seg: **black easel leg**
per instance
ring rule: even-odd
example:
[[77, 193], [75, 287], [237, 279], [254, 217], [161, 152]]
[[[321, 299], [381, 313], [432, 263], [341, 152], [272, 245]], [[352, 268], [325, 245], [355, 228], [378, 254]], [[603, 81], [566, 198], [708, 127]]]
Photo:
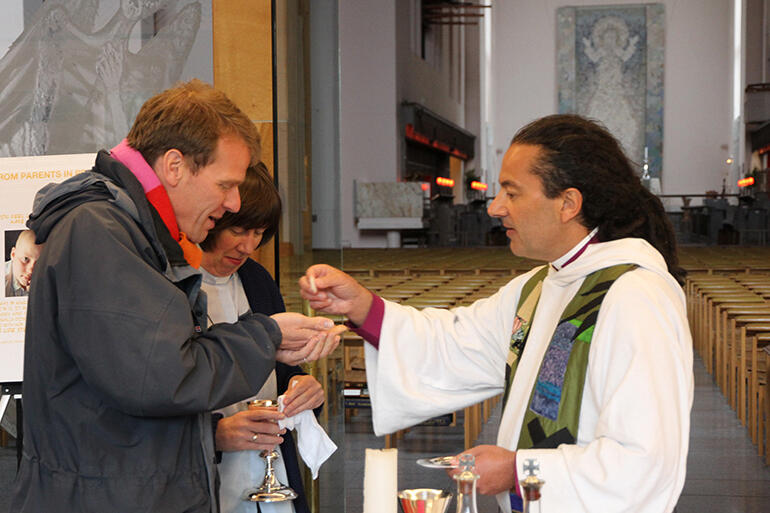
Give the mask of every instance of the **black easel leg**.
[[23, 418], [22, 399], [18, 398], [20, 399], [15, 399], [16, 404], [17, 416], [17, 437], [16, 441], [17, 449], [17, 470], [19, 468], [22, 456], [23, 446]]

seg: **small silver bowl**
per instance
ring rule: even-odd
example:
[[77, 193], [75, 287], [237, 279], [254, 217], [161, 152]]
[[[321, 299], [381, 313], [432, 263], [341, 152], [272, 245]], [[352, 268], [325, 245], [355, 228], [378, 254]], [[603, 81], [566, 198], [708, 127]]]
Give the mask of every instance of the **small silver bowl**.
[[398, 497], [400, 506], [403, 513], [446, 513], [452, 498], [452, 494], [444, 490], [430, 489], [406, 489], [398, 492]]

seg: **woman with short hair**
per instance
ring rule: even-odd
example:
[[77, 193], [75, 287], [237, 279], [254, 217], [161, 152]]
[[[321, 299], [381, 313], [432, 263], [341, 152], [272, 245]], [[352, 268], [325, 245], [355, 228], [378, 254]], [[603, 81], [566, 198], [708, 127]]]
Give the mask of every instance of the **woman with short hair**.
[[[309, 513], [297, 461], [296, 448], [291, 433], [278, 429], [277, 420], [323, 405], [324, 393], [319, 382], [300, 368], [277, 362], [275, 370], [258, 393], [250, 399], [274, 399], [284, 393], [285, 409], [283, 413], [266, 408], [248, 410], [244, 400], [215, 412], [215, 442], [222, 456], [219, 466], [221, 481], [219, 495], [221, 512], [255, 512], [255, 504], [243, 499], [244, 491], [263, 483], [266, 463], [259, 452], [275, 448], [282, 454], [274, 462], [277, 479], [297, 491], [298, 497], [292, 501], [272, 503], [257, 503], [257, 510], [266, 513]], [[202, 267], [203, 280], [202, 287], [208, 296], [209, 323], [232, 322], [248, 310], [269, 315], [285, 311], [284, 303], [277, 285], [267, 270], [248, 256], [275, 234], [281, 214], [281, 200], [265, 166], [261, 162], [247, 170], [245, 181], [239, 187], [241, 207], [237, 213], [227, 212], [200, 245], [203, 250]], [[330, 336], [337, 337], [340, 329], [335, 328]]]

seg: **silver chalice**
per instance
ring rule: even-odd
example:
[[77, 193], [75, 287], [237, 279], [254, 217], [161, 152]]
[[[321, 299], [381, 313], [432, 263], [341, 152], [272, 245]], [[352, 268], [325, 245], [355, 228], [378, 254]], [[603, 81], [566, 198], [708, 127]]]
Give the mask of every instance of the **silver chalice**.
[[[261, 456], [265, 459], [266, 465], [265, 477], [261, 485], [255, 488], [247, 489], [244, 493], [244, 500], [255, 502], [280, 502], [295, 499], [299, 495], [290, 487], [281, 483], [276, 476], [273, 461], [280, 457], [277, 451], [273, 449], [269, 451], [265, 450], [261, 451]], [[249, 401], [248, 405], [249, 409], [264, 408], [273, 408], [277, 409], [278, 405], [277, 400], [261, 399]]]

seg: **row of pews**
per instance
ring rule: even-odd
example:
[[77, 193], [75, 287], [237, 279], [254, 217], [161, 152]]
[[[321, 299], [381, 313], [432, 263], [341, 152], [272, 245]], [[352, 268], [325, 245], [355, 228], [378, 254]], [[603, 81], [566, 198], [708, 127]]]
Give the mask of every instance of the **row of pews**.
[[[770, 367], [770, 247], [746, 246], [679, 246], [680, 263], [689, 272], [685, 288], [694, 348], [749, 434], [759, 453], [770, 465], [770, 400], [768, 396], [767, 372]], [[419, 308], [433, 307], [450, 308], [469, 304], [480, 298], [489, 296], [513, 277], [534, 267], [538, 262], [513, 256], [507, 247], [495, 248], [369, 249], [346, 249], [342, 251], [314, 251], [309, 260], [338, 266], [358, 279], [371, 290], [382, 297]], [[366, 387], [362, 350], [363, 342], [354, 334], [348, 333], [339, 352], [327, 364], [333, 379]], [[282, 287], [289, 311], [302, 311], [302, 301], [296, 290], [296, 281], [310, 263], [303, 261], [292, 262], [282, 267]], [[463, 414], [467, 446], [471, 446], [488, 416], [494, 400], [467, 409]], [[394, 445], [403, 433], [398, 433], [388, 439], [388, 445]], [[329, 397], [335, 410], [337, 405], [334, 397]]]
[[746, 428], [760, 456], [764, 458], [766, 464], [770, 464], [770, 401], [768, 395], [768, 370], [770, 366], [770, 270], [760, 271], [749, 268], [738, 269], [733, 265], [689, 271], [685, 287], [690, 323], [695, 351], [700, 355], [707, 369], [741, 422]]
[[[421, 309], [430, 307], [441, 308], [450, 308], [469, 305], [478, 299], [491, 295], [513, 278], [515, 271], [507, 270], [463, 271], [411, 271], [387, 269], [347, 269], [354, 276], [366, 287], [383, 298]], [[471, 448], [501, 397], [497, 396], [452, 414], [450, 426], [461, 420], [463, 424], [465, 449]], [[343, 342], [345, 378], [345, 386], [349, 391], [365, 386], [365, 365], [363, 357], [363, 341], [353, 333], [347, 333]], [[395, 447], [408, 430], [404, 430], [387, 436], [385, 442], [386, 447]], [[347, 401], [351, 406], [346, 409], [346, 420], [363, 404], [359, 395]]]

